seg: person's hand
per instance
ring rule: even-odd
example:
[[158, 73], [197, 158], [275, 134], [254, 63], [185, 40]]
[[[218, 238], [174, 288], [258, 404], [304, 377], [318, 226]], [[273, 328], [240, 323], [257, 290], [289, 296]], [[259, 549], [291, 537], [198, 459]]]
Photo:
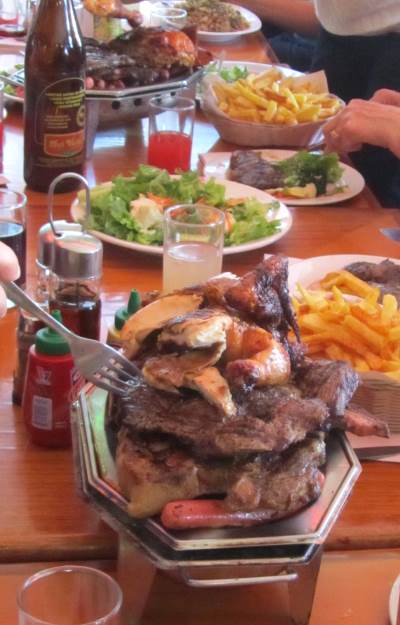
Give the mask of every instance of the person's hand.
[[383, 104], [391, 105], [400, 107], [400, 92], [388, 89], [381, 89], [376, 91], [370, 100], [376, 102]]
[[[0, 242], [0, 280], [15, 281], [20, 275], [20, 270], [18, 260], [12, 249], [3, 243]], [[6, 311], [6, 297], [2, 288], [0, 286], [0, 316], [4, 315]]]
[[363, 143], [390, 149], [400, 159], [400, 107], [382, 103], [371, 100], [367, 101], [358, 99], [354, 99], [333, 119], [323, 127], [326, 142], [327, 150], [345, 153], [359, 150]]

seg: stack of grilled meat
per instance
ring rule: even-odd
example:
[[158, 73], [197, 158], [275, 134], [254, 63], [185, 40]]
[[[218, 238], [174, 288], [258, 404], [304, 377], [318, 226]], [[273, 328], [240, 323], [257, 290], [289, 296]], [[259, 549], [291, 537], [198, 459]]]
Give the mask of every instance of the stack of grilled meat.
[[[310, 361], [304, 355], [289, 297], [287, 283], [288, 259], [273, 255], [241, 278], [224, 274], [196, 287], [157, 298], [136, 313], [126, 324], [123, 331], [126, 352], [141, 368], [144, 377], [137, 379], [128, 398], [120, 402], [113, 414], [112, 426], [118, 429], [117, 467], [121, 489], [128, 499], [131, 516], [142, 518], [163, 512], [162, 519], [171, 527], [245, 525], [278, 519], [292, 514], [319, 497], [324, 480], [325, 436], [332, 428], [346, 429], [359, 434], [388, 435], [386, 424], [348, 406], [359, 380], [356, 373], [344, 362]], [[215, 497], [218, 514], [182, 520], [183, 502], [203, 495]], [[164, 512], [173, 505], [178, 522], [171, 525], [171, 516]]]
[[191, 39], [182, 31], [172, 31], [166, 32], [159, 28], [148, 28], [138, 27], [114, 39], [108, 43], [100, 43], [93, 39], [85, 39], [87, 85], [87, 89], [121, 89], [164, 82], [173, 78], [190, 75], [197, 66], [201, 65], [196, 48]]

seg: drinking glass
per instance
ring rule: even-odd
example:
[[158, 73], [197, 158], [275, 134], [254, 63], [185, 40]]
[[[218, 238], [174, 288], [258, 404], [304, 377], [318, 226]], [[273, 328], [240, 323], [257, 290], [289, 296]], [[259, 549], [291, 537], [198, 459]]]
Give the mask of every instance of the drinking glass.
[[193, 99], [176, 95], [164, 95], [151, 98], [149, 102], [149, 127], [148, 164], [165, 169], [170, 173], [174, 173], [178, 170], [186, 171], [190, 169], [193, 128], [194, 123], [195, 103]]
[[26, 35], [27, 30], [28, 16], [30, 4], [28, 0], [0, 0], [0, 36], [7, 37], [17, 37]]
[[21, 270], [20, 278], [15, 282], [23, 289], [26, 284], [26, 219], [25, 210], [27, 198], [23, 193], [4, 188], [0, 190], [0, 241], [9, 246], [15, 253], [18, 258]]
[[163, 281], [163, 291], [168, 292], [178, 289], [191, 286], [204, 281], [221, 272], [224, 240], [224, 213], [218, 209], [200, 204], [183, 204], [170, 207], [164, 214]]
[[186, 25], [187, 12], [186, 10], [177, 6], [171, 6], [157, 3], [152, 7], [151, 14], [151, 25], [155, 27], [160, 27], [167, 31], [175, 31], [180, 30]]
[[115, 625], [119, 624], [119, 618], [122, 601], [122, 593], [118, 584], [108, 575], [103, 572], [90, 567], [74, 565], [66, 565], [47, 569], [38, 572], [27, 579], [17, 595], [17, 600], [19, 615], [19, 625]]

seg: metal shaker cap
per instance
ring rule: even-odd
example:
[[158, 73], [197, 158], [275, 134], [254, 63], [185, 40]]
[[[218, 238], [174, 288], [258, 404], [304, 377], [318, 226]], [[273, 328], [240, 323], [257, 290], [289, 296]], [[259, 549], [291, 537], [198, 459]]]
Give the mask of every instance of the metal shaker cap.
[[103, 245], [101, 241], [95, 237], [85, 232], [64, 232], [54, 239], [53, 252], [51, 268], [54, 273], [60, 277], [66, 279], [72, 279], [76, 280], [80, 279], [99, 278], [102, 274]]
[[[40, 267], [50, 269], [52, 262], [52, 249], [56, 237], [50, 222], [47, 223], [42, 225], [38, 232], [37, 263]], [[82, 232], [82, 226], [78, 223], [69, 222], [65, 220], [57, 220], [52, 222], [57, 234], [68, 231]]]

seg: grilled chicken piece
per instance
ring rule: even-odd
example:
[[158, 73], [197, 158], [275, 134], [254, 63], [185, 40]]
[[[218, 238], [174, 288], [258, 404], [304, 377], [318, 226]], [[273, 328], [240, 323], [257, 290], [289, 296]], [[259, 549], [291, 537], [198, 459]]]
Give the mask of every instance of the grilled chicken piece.
[[127, 19], [131, 26], [134, 28], [138, 26], [142, 23], [142, 14], [138, 11], [128, 9], [120, 0], [84, 0], [83, 3], [85, 9], [91, 13], [97, 16], [123, 19]]
[[281, 339], [287, 340], [288, 328], [291, 327], [298, 341], [300, 341], [298, 326], [291, 305], [287, 286], [288, 268], [288, 260], [279, 256], [264, 257], [263, 261], [253, 270], [244, 275], [237, 284], [227, 291], [225, 297], [229, 305], [238, 310], [245, 313], [272, 332], [278, 334]]
[[197, 349], [206, 348], [217, 344], [221, 346], [221, 354], [224, 350], [226, 345], [226, 331], [232, 323], [232, 318], [226, 313], [217, 309], [205, 308], [177, 317], [166, 323], [158, 338], [158, 344], [161, 348], [167, 346], [171, 346], [188, 349]]
[[236, 275], [229, 272], [225, 272], [208, 280], [202, 287], [205, 299], [209, 305], [226, 306], [225, 294], [230, 288], [239, 282], [239, 279]]
[[274, 339], [271, 339], [268, 348], [256, 354], [251, 358], [236, 360], [227, 364], [226, 373], [229, 381], [236, 387], [248, 388], [284, 384], [289, 381], [291, 369], [289, 356], [283, 345]]
[[182, 68], [191, 69], [196, 65], [197, 59], [196, 49], [190, 38], [183, 31], [164, 31], [158, 28], [139, 28], [134, 30], [127, 32], [113, 40], [109, 44], [110, 48], [116, 52], [127, 55], [135, 59], [139, 65], [156, 68], [171, 68], [176, 65]]
[[283, 384], [287, 382], [291, 371], [290, 358], [282, 344], [275, 340], [269, 332], [257, 326], [251, 325], [235, 318], [227, 332], [227, 347], [223, 359], [228, 362], [226, 369], [228, 380], [236, 387], [251, 388], [255, 386], [264, 386], [270, 384]]
[[160, 355], [146, 360], [142, 369], [143, 376], [149, 385], [155, 388], [177, 394], [179, 388], [185, 386], [184, 382], [186, 373], [195, 371], [199, 372], [204, 368], [212, 366], [219, 360], [220, 354], [220, 345], [218, 344], [208, 349], [204, 349], [178, 354], [174, 353]]
[[195, 390], [199, 391], [202, 396], [211, 404], [218, 408], [221, 413], [228, 417], [233, 417], [236, 413], [236, 407], [232, 399], [232, 396], [227, 382], [216, 367], [209, 367], [200, 371], [187, 373], [184, 377], [184, 385]]
[[271, 333], [258, 326], [247, 323], [239, 319], [233, 318], [231, 326], [227, 329], [226, 342], [226, 348], [223, 359], [227, 362], [245, 358], [249, 358], [269, 347], [272, 339]]
[[203, 297], [201, 293], [174, 293], [155, 300], [146, 306], [140, 309], [126, 321], [121, 332], [121, 336], [123, 343], [123, 349], [128, 358], [134, 357], [140, 349], [141, 345], [148, 335], [155, 330], [162, 328], [167, 322], [176, 317], [197, 310], [203, 301]]

